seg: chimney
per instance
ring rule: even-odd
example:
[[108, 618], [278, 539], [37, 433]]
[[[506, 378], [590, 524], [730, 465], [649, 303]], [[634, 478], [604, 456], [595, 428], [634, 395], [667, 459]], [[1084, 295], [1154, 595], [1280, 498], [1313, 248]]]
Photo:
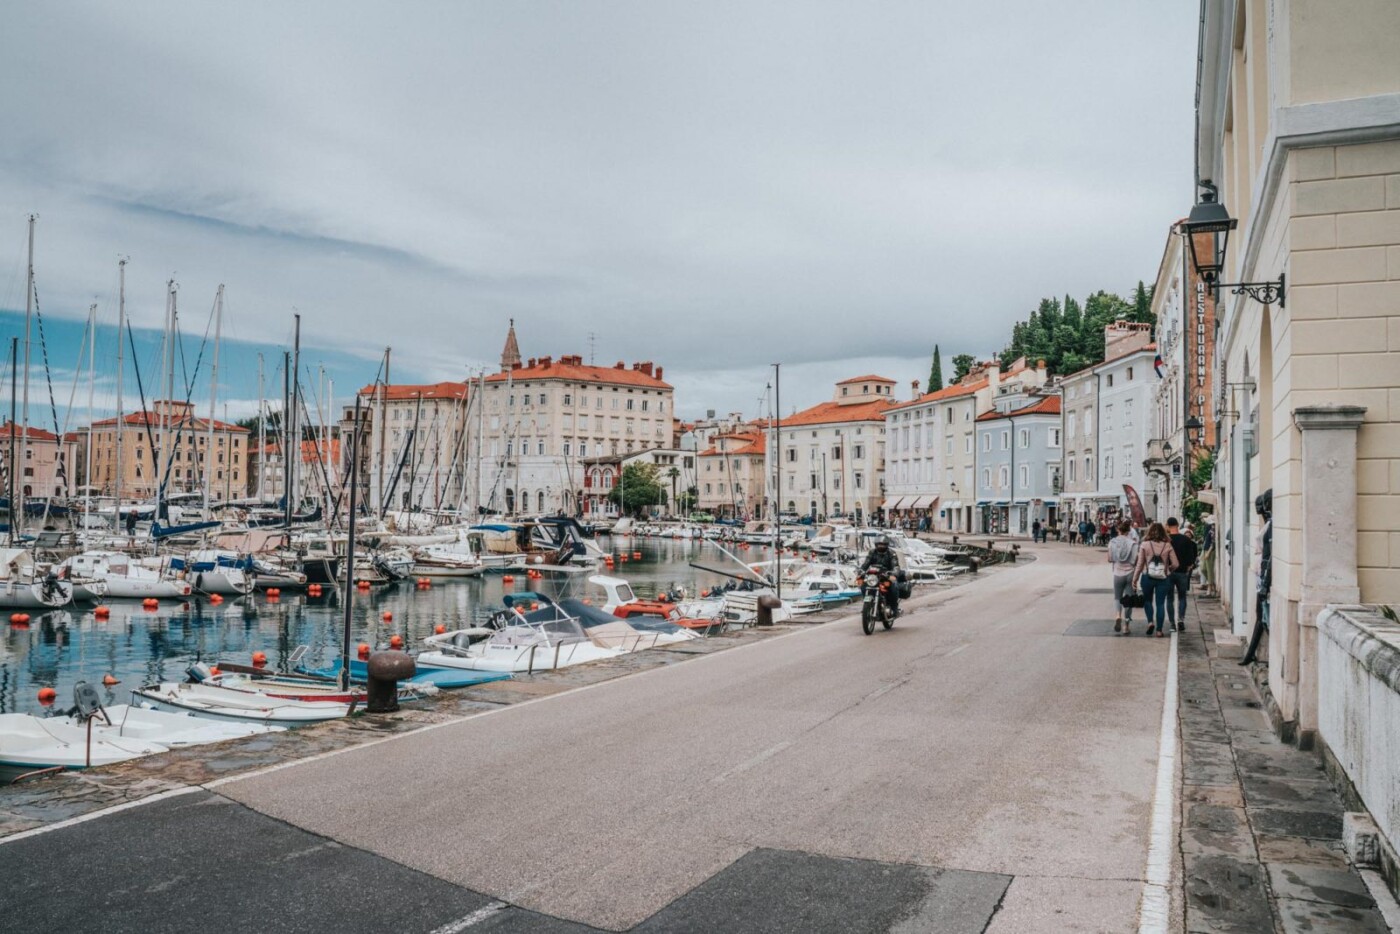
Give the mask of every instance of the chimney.
[[552, 360], [552, 356], [544, 356], [539, 359], [539, 363], [540, 367], [545, 368], [550, 367]]
[[989, 385], [994, 394], [999, 388], [1001, 373], [1001, 367], [999, 361], [995, 359], [987, 363], [986, 369]]
[[536, 364], [536, 358], [529, 358], [528, 363], [528, 368], [534, 368]]
[[645, 361], [637, 364], [637, 369], [644, 374], [651, 377], [653, 370], [653, 363], [649, 361]]
[[657, 366], [655, 370], [655, 378], [660, 382], [663, 378], [663, 369], [661, 366]]
[[615, 365], [615, 369], [621, 370], [625, 370], [626, 366], [624, 361], [618, 361]]

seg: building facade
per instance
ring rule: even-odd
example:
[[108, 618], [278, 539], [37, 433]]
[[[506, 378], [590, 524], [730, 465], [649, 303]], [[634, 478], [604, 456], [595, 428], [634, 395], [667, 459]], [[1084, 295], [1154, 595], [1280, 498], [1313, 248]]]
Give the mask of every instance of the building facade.
[[647, 464], [655, 467], [657, 480], [661, 489], [661, 501], [649, 509], [650, 514], [660, 516], [676, 516], [680, 514], [677, 505], [696, 482], [697, 460], [695, 451], [677, 448], [653, 448], [631, 454], [606, 455], [582, 459], [583, 485], [582, 509], [585, 516], [594, 519], [620, 517], [623, 511], [610, 497], [613, 489], [622, 482], [622, 473], [630, 465]]
[[[388, 510], [434, 511], [468, 508], [471, 439], [477, 427], [472, 418], [469, 384], [449, 381], [431, 384], [377, 384], [364, 387], [358, 392], [362, 422], [369, 428], [361, 455], [360, 488], [366, 502], [376, 514]], [[264, 477], [264, 496], [270, 488], [280, 492], [283, 481], [270, 461], [268, 476]], [[298, 468], [299, 486], [304, 496], [319, 482], [316, 471], [309, 478]], [[347, 436], [354, 417], [354, 405], [344, 406], [339, 431]], [[310, 462], [303, 456], [304, 466], [315, 468], [314, 448]]]
[[1030, 536], [1036, 521], [1048, 526], [1059, 523], [1060, 472], [1062, 463], [1061, 400], [1057, 390], [1027, 392], [1001, 396], [994, 409], [977, 417], [975, 429], [977, 504], [979, 508], [979, 533]]
[[877, 515], [883, 503], [886, 413], [893, 403], [894, 380], [870, 374], [838, 382], [833, 399], [781, 418], [777, 430], [779, 438], [766, 449], [764, 513], [771, 515], [774, 502], [782, 512], [813, 516], [851, 515], [858, 523]]
[[564, 512], [572, 515], [582, 511], [585, 498], [583, 461], [606, 455], [622, 455], [673, 446], [673, 387], [664, 381], [662, 368], [649, 362], [603, 367], [585, 365], [579, 356], [532, 358], [484, 378], [478, 499], [485, 510], [510, 514]]
[[886, 418], [886, 513], [896, 521], [905, 520], [915, 524], [924, 519], [926, 527], [946, 532], [969, 532], [977, 529], [975, 425], [978, 416], [993, 410], [995, 398], [1031, 391], [1045, 385], [1047, 374], [1043, 363], [1032, 369], [1022, 357], [1003, 372], [997, 360], [976, 365], [957, 383], [890, 408]]
[[0, 496], [9, 497], [11, 445], [13, 441], [14, 458], [18, 465], [14, 478], [14, 488], [19, 497], [53, 498], [71, 496], [77, 485], [70, 481], [75, 477], [72, 466], [65, 462], [64, 451], [57, 435], [32, 426], [25, 428], [7, 420], [0, 428]]
[[719, 518], [746, 519], [761, 515], [769, 480], [765, 473], [767, 442], [767, 432], [762, 426], [747, 430], [735, 430], [730, 433], [714, 434], [709, 439], [709, 446], [697, 456], [698, 508]]
[[73, 433], [79, 438], [77, 455], [87, 459], [86, 446], [91, 445], [91, 475], [87, 480], [94, 493], [113, 496], [119, 476], [122, 500], [153, 498], [163, 478], [167, 495], [208, 492], [211, 500], [222, 502], [241, 498], [246, 494], [249, 431], [239, 425], [198, 417], [191, 403], [155, 400], [149, 409], [122, 416], [121, 459], [118, 463], [118, 418], [101, 419]]

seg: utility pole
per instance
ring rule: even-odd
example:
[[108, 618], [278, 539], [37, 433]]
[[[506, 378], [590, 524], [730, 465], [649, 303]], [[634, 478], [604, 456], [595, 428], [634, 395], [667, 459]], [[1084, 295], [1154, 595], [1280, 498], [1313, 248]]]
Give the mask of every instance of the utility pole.
[[[34, 293], [34, 234], [37, 215], [30, 214], [28, 218], [26, 293], [22, 411], [22, 423], [19, 455], [20, 463], [12, 463], [12, 473], [22, 469], [20, 465], [28, 459], [29, 398], [29, 375], [31, 344], [31, 323]], [[24, 515], [23, 499], [25, 494], [21, 485], [18, 495], [18, 509], [16, 497], [12, 497], [10, 522], [13, 540], [17, 538], [22, 526]], [[12, 415], [12, 434], [15, 428]]]
[[781, 601], [782, 597], [781, 546], [781, 419], [780, 386], [780, 363], [774, 363], [774, 398], [776, 451], [775, 464], [775, 501], [774, 549], [776, 597]]

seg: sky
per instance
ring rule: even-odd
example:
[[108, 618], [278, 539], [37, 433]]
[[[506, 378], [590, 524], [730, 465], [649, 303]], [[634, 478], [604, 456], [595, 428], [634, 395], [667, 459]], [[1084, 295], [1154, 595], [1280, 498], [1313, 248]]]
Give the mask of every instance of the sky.
[[947, 375], [953, 353], [990, 356], [1043, 296], [1129, 290], [1155, 276], [1169, 226], [1190, 209], [1196, 14], [1193, 4], [1101, 2], [658, 2], [448, 2], [134, 3], [12, 4], [0, 44], [0, 338], [23, 332], [27, 215], [36, 213], [35, 276], [54, 380], [72, 389], [88, 306], [98, 304], [97, 407], [114, 404], [117, 257], [127, 257], [127, 309], [154, 372], [168, 280], [176, 281], [186, 357], [198, 355], [219, 284], [226, 292], [218, 397], [234, 418], [257, 410], [257, 353], [277, 362], [301, 314], [304, 364], [330, 373], [338, 401], [374, 378], [387, 345], [395, 382], [432, 382], [495, 369], [512, 318], [525, 357], [576, 353], [604, 365], [648, 359], [664, 366], [681, 415], [758, 410], [775, 362], [781, 362], [783, 410], [826, 401], [836, 380], [873, 371], [897, 380], [905, 399], [939, 344]]

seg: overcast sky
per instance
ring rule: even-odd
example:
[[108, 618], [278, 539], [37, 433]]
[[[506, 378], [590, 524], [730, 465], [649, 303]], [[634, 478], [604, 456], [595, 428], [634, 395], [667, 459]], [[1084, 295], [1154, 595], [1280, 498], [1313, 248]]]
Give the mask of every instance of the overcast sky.
[[[1193, 3], [1075, 2], [593, 2], [33, 3], [7, 6], [0, 49], [0, 309], [23, 309], [25, 215], [38, 212], [36, 276], [45, 315], [80, 319], [95, 300], [105, 325], [115, 323], [116, 256], [128, 255], [129, 310], [138, 325], [159, 326], [166, 279], [178, 279], [186, 334], [203, 335], [216, 285], [227, 284], [230, 346], [224, 396], [254, 399], [252, 346], [287, 342], [294, 309], [302, 314], [307, 355], [335, 371], [338, 392], [373, 378], [383, 346], [393, 345], [395, 381], [460, 378], [474, 367], [495, 366], [512, 316], [525, 356], [591, 352], [600, 363], [649, 359], [665, 366], [682, 414], [756, 408], [772, 361], [784, 361], [783, 409], [825, 400], [835, 380], [874, 369], [907, 384], [927, 374], [930, 349], [991, 354], [1042, 295], [1128, 289], [1155, 276], [1168, 226], [1189, 210], [1196, 13]], [[72, 372], [72, 340], [49, 349]], [[99, 352], [99, 372], [114, 370], [114, 351]]]

